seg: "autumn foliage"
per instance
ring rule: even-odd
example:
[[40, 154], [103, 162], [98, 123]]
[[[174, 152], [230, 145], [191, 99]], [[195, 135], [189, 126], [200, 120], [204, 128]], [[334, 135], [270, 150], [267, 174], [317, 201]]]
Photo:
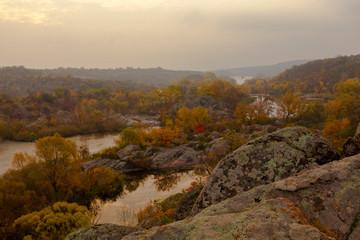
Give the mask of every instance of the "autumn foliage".
[[[36, 156], [20, 153], [15, 155], [13, 163], [14, 168], [7, 171], [0, 179], [0, 223], [0, 229], [5, 239], [19, 239], [26, 235], [32, 235], [36, 239], [60, 239], [57, 231], [45, 232], [45, 228], [51, 229], [54, 225], [50, 222], [42, 223], [37, 216], [39, 214], [52, 214], [46, 209], [44, 213], [40, 213], [44, 207], [52, 205], [56, 202], [75, 202], [81, 205], [89, 206], [92, 201], [97, 198], [105, 199], [110, 198], [114, 198], [118, 193], [122, 191], [123, 181], [122, 176], [107, 168], [102, 168], [86, 173], [82, 173], [77, 147], [75, 143], [56, 134], [56, 135], [41, 139], [36, 142]], [[69, 229], [65, 217], [63, 222], [53, 223], [60, 228], [57, 230], [67, 232], [62, 227]], [[17, 226], [18, 230], [14, 229], [14, 221], [23, 215], [29, 214], [35, 211], [40, 211], [19, 220]], [[66, 209], [73, 209], [73, 207], [62, 204], [52, 206], [53, 211], [55, 208]], [[75, 218], [79, 220], [81, 216], [73, 211]], [[34, 221], [32, 226], [28, 221], [33, 218], [38, 220]], [[54, 219], [54, 222], [57, 218], [55, 213]], [[74, 223], [74, 227], [80, 226]], [[45, 235], [41, 237], [43, 230]], [[36, 232], [39, 227], [40, 232]], [[50, 218], [50, 215], [44, 218]], [[52, 233], [56, 234], [52, 237]], [[46, 237], [48, 233], [50, 237]]]
[[32, 239], [47, 240], [47, 239], [60, 240], [64, 239], [68, 234], [79, 228], [90, 225], [92, 214], [85, 206], [80, 206], [76, 203], [58, 202], [50, 206], [38, 211], [27, 214], [15, 220], [14, 227], [24, 238], [28, 240]]
[[150, 201], [146, 207], [137, 212], [138, 223], [140, 223], [146, 219], [153, 218], [153, 217], [157, 219], [161, 224], [161, 225], [170, 223], [174, 221], [174, 213], [183, 193], [180, 193], [173, 195], [166, 199], [159, 199], [152, 201]]
[[155, 140], [151, 143], [154, 145], [165, 147], [168, 147], [173, 141], [176, 137], [177, 136], [176, 131], [170, 129], [164, 128], [156, 128], [151, 131], [150, 136]]
[[192, 109], [185, 108], [187, 107], [182, 107], [177, 113], [177, 117], [175, 123], [176, 127], [180, 129], [185, 133], [190, 135], [196, 132], [198, 126], [201, 124], [205, 127], [209, 124], [210, 119], [209, 114], [209, 110], [200, 106]]

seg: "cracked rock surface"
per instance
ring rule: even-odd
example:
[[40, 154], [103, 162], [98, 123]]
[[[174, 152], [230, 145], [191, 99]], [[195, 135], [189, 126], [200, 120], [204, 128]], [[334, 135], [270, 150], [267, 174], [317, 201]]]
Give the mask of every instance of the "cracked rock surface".
[[292, 127], [282, 129], [274, 133], [263, 136], [247, 143], [220, 161], [218, 165], [212, 173], [207, 183], [201, 193], [193, 209], [193, 215], [198, 213], [203, 209], [213, 204], [218, 203], [226, 199], [248, 190], [256, 186], [266, 184], [295, 175], [306, 169], [330, 162], [338, 158], [337, 153], [332, 150], [328, 141], [321, 137], [316, 135], [304, 127]]
[[207, 208], [195, 216], [171, 224], [132, 233], [123, 238], [127, 240], [132, 239], [249, 239], [268, 240], [282, 239], [311, 240], [315, 239], [324, 240], [358, 239], [359, 233], [358, 227], [354, 227], [354, 223], [359, 220], [360, 206], [360, 154], [339, 161], [335, 161], [304, 172], [296, 176], [277, 181], [273, 183], [259, 186]]

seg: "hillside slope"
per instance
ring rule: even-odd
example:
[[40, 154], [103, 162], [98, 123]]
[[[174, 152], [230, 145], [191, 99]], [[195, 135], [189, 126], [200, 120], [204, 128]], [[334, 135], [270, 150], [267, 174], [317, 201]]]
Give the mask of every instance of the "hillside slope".
[[148, 68], [150, 69], [133, 68], [127, 67], [129, 68], [104, 69], [92, 68], [94, 69], [76, 68], [68, 68], [46, 69], [42, 70], [45, 72], [56, 76], [69, 75], [76, 77], [88, 79], [104, 80], [123, 81], [129, 81], [137, 83], [141, 83], [152, 84], [158, 86], [164, 86], [169, 85], [179, 79], [185, 76], [189, 75], [198, 74], [202, 74], [202, 72], [196, 71], [169, 70], [161, 68]]
[[289, 83], [294, 89], [301, 90], [306, 93], [310, 93], [314, 92], [318, 93], [325, 92], [334, 92], [334, 88], [337, 83], [351, 78], [360, 77], [360, 53], [359, 55], [343, 56], [312, 61], [302, 65], [292, 67], [272, 79], [271, 82], [276, 83]]
[[309, 61], [307, 60], [295, 60], [293, 61], [289, 61], [271, 65], [257, 66], [244, 67], [227, 69], [217, 70], [213, 71], [214, 73], [218, 75], [233, 76], [251, 76], [255, 77], [258, 76], [267, 77], [271, 77], [275, 76], [283, 71], [296, 65], [304, 64], [305, 63]]
[[44, 92], [53, 92], [57, 87], [62, 87], [76, 91], [83, 91], [92, 89], [105, 87], [112, 88], [131, 88], [131, 84], [127, 82], [117, 81], [101, 81], [89, 79], [84, 79], [73, 77], [69, 75], [59, 76], [48, 74], [40, 70], [29, 69], [22, 67], [4, 67], [0, 69], [0, 91], [11, 97], [19, 96], [20, 97], [26, 96], [33, 93]]

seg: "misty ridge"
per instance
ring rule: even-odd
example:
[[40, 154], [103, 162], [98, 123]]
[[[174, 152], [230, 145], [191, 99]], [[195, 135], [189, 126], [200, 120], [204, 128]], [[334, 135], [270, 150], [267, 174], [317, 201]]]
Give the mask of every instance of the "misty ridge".
[[[67, 68], [61, 67], [54, 69], [32, 69], [21, 66], [0, 67], [0, 91], [11, 96], [24, 96], [38, 92], [52, 92], [58, 87], [63, 87], [71, 89], [75, 91], [85, 91], [96, 88], [108, 88], [132, 90], [136, 89], [151, 90], [155, 88], [168, 86], [175, 83], [181, 79], [195, 79], [202, 80], [204, 72], [200, 71], [172, 70], [164, 69], [160, 67], [156, 68], [134, 68], [130, 67], [124, 68], [109, 68], [105, 69], [97, 68]], [[240, 76], [261, 77], [273, 77], [292, 66], [305, 63], [308, 60], [294, 60], [271, 65], [243, 67], [228, 69], [209, 71], [216, 74], [211, 76], [211, 80], [218, 78], [230, 81], [234, 81], [232, 77]]]
[[161, 68], [147, 69], [120, 68], [116, 69], [95, 69], [73, 68], [43, 69], [30, 69], [21, 66], [5, 67], [0, 68], [0, 91], [11, 96], [24, 96], [38, 92], [51, 92], [60, 87], [71, 89], [74, 91], [86, 91], [91, 89], [102, 88], [123, 89], [130, 90], [137, 89], [150, 90], [156, 87], [166, 86], [173, 83], [182, 77], [193, 75], [201, 75], [201, 72], [189, 71], [178, 71], [166, 70]]

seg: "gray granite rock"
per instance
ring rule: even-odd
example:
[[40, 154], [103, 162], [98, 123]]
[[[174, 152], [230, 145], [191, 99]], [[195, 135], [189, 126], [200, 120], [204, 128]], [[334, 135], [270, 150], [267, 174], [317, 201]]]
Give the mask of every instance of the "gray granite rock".
[[213, 204], [234, 196], [244, 191], [251, 189], [256, 186], [273, 182], [297, 174], [305, 169], [329, 162], [338, 159], [338, 154], [331, 149], [329, 143], [324, 139], [314, 134], [304, 127], [293, 127], [283, 129], [271, 134], [256, 139], [245, 144], [221, 160], [217, 167], [213, 171], [207, 183], [201, 193], [193, 210], [193, 215], [199, 212], [203, 209]]
[[95, 224], [97, 225], [93, 225], [81, 228], [74, 232], [68, 235], [65, 239], [66, 240], [116, 240], [120, 239], [124, 236], [129, 234], [135, 231], [139, 230], [139, 228], [127, 226], [123, 226], [112, 224]]

